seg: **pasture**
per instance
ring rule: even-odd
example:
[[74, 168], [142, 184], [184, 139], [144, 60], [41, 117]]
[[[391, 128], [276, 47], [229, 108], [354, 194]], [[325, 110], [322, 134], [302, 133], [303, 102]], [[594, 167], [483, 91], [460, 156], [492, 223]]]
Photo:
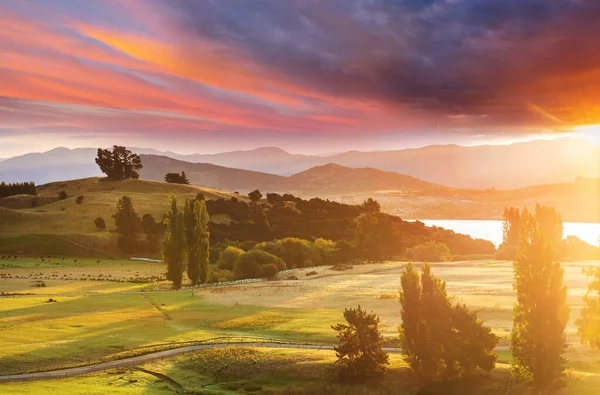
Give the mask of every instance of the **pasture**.
[[[403, 262], [390, 262], [358, 266], [346, 271], [335, 271], [328, 267], [281, 272], [279, 280], [253, 282], [170, 291], [164, 279], [164, 265], [159, 263], [106, 259], [41, 259], [37, 258], [0, 259], [0, 289], [5, 295], [0, 300], [0, 375], [56, 369], [146, 353], [162, 347], [168, 348], [180, 343], [220, 337], [254, 337], [299, 343], [334, 344], [336, 340], [331, 325], [341, 321], [344, 308], [359, 305], [380, 315], [382, 332], [392, 346], [395, 342], [399, 320], [398, 288]], [[198, 362], [206, 352], [143, 365], [144, 369], [165, 374], [191, 391], [202, 389], [211, 393], [246, 393], [245, 387], [254, 388], [260, 385], [262, 393], [300, 386], [307, 387], [294, 393], [320, 393], [315, 388], [323, 386], [335, 354], [329, 351], [315, 350], [254, 350], [246, 351], [254, 362], [233, 359], [227, 363], [228, 369], [241, 369], [248, 378], [242, 380], [239, 374], [226, 379], [221, 378], [223, 368]], [[514, 298], [511, 263], [495, 261], [433, 263], [433, 272], [446, 281], [449, 295], [480, 311], [479, 315], [506, 344], [510, 335]], [[591, 389], [600, 389], [600, 352], [577, 344], [574, 320], [578, 317], [588, 280], [582, 269], [599, 262], [575, 262], [563, 264], [572, 309], [568, 332], [571, 343], [568, 354], [571, 379], [568, 393], [592, 394]], [[107, 372], [55, 381], [1, 384], [2, 393], [49, 393], [58, 386], [75, 393], [92, 385], [97, 393], [173, 393], [175, 388], [138, 369], [119, 373]], [[490, 377], [473, 379], [467, 388], [478, 388], [481, 393], [504, 393], [510, 353], [500, 352], [499, 359], [502, 363]], [[378, 393], [398, 393], [391, 390], [401, 385], [407, 395], [415, 393], [405, 366], [399, 356], [393, 356], [391, 369]], [[342, 387], [331, 387], [329, 393], [349, 393]], [[269, 371], [280, 365], [284, 367], [269, 376]], [[36, 286], [41, 280], [45, 287]], [[317, 274], [307, 276], [313, 269]]]

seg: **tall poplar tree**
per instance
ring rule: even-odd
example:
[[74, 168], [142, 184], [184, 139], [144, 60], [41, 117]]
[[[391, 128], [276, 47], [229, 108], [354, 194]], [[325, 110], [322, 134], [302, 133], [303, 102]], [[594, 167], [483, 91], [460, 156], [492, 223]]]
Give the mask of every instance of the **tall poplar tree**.
[[173, 282], [174, 287], [177, 289], [181, 288], [183, 274], [185, 267], [184, 259], [185, 251], [185, 246], [184, 223], [183, 214], [178, 211], [177, 205], [177, 201], [174, 195], [171, 195], [169, 199], [170, 201], [170, 208], [167, 212], [165, 222], [166, 228], [162, 252], [163, 258], [167, 265], [167, 279]]
[[206, 283], [208, 276], [209, 253], [210, 249], [209, 238], [210, 240], [209, 223], [209, 214], [204, 200], [196, 201], [195, 206], [196, 228], [195, 230], [198, 249], [199, 265], [199, 279], [201, 283]]
[[567, 346], [565, 330], [569, 317], [570, 309], [567, 303], [567, 289], [563, 282], [563, 270], [556, 253], [562, 234], [562, 219], [555, 209], [546, 207], [536, 206], [535, 215], [524, 209], [521, 215], [521, 223], [519, 253], [514, 263], [515, 288], [517, 295], [517, 303], [514, 309], [511, 348], [513, 353], [512, 368], [518, 378], [532, 379], [539, 393], [545, 394], [552, 387], [560, 383], [565, 369], [565, 353]]

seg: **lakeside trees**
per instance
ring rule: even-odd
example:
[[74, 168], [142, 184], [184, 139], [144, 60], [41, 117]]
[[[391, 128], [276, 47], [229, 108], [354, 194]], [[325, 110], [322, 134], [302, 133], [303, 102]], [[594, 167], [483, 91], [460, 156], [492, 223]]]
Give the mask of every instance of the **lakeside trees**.
[[567, 303], [567, 289], [563, 282], [563, 269], [557, 259], [557, 251], [562, 235], [562, 219], [555, 209], [537, 205], [534, 213], [523, 210], [520, 217], [519, 251], [514, 264], [515, 283], [514, 287], [517, 294], [517, 303], [514, 309], [514, 321], [511, 339], [511, 348], [513, 353], [512, 368], [513, 372], [518, 378], [531, 379], [539, 392], [544, 393], [550, 388], [560, 383], [564, 373], [566, 360], [564, 354], [567, 347], [565, 329], [569, 318], [570, 308]]
[[98, 149], [95, 161], [100, 168], [101, 171], [111, 180], [135, 179], [139, 178], [138, 170], [143, 167], [139, 155], [133, 153], [125, 147], [114, 145], [112, 150], [106, 149]]

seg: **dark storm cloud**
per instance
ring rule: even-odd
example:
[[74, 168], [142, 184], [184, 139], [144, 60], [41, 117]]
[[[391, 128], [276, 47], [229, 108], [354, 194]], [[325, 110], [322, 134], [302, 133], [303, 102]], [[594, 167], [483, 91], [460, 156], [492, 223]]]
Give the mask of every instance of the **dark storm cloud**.
[[220, 1], [169, 0], [163, 2], [175, 27], [187, 35], [219, 43], [228, 49], [243, 53], [281, 78], [316, 90], [328, 95], [380, 100], [391, 105], [401, 105], [448, 114], [488, 114], [505, 122], [520, 121], [535, 114], [524, 104], [532, 104], [571, 120], [574, 111], [555, 99], [566, 88], [597, 103], [598, 98], [590, 88], [598, 88], [598, 79], [581, 80], [574, 77], [595, 70], [600, 63], [600, 0], [506, 0], [302, 1], [298, 0]]

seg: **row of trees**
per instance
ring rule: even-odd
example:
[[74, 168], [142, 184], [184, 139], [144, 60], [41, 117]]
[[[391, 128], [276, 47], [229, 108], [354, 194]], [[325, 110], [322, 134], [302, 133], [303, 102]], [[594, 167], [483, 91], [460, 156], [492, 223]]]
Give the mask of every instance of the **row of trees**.
[[16, 195], [24, 194], [33, 195], [37, 195], [36, 187], [34, 182], [24, 182], [10, 183], [0, 182], [0, 198]]
[[166, 228], [162, 250], [163, 259], [167, 265], [167, 279], [173, 282], [175, 289], [181, 288], [184, 270], [187, 268], [187, 274], [193, 285], [200, 283], [206, 283], [208, 275], [209, 249], [209, 240], [210, 234], [208, 229], [209, 217], [204, 200], [187, 198], [184, 205], [184, 211], [180, 213], [175, 196], [170, 195], [170, 208], [166, 214], [165, 224]]
[[[518, 213], [518, 221], [505, 228], [505, 238], [512, 244], [517, 236], [518, 252], [514, 262], [515, 290], [518, 298], [514, 309], [511, 342], [513, 358], [511, 364], [512, 372], [518, 379], [531, 379], [539, 393], [546, 393], [549, 389], [562, 384], [566, 363], [565, 353], [567, 345], [565, 331], [570, 311], [567, 301], [567, 289], [563, 282], [563, 270], [557, 256], [557, 248], [561, 240], [563, 226], [561, 216], [554, 208], [537, 206], [534, 213], [524, 210]], [[402, 322], [399, 329], [402, 352], [411, 369], [424, 381], [454, 379], [477, 368], [489, 371], [494, 368], [496, 357], [493, 351], [498, 339], [465, 305], [451, 303], [446, 292], [445, 283], [433, 275], [429, 266], [424, 263], [420, 274], [409, 263], [402, 274], [399, 295]], [[363, 311], [359, 309], [347, 309], [344, 315], [348, 323], [334, 326], [341, 345], [335, 348], [343, 377], [364, 378], [382, 376], [388, 359], [382, 349], [383, 340], [377, 326], [379, 320], [374, 314]], [[600, 347], [600, 270], [595, 269], [590, 272], [595, 278], [585, 299], [586, 306], [576, 323], [583, 341]], [[515, 219], [517, 211], [513, 209], [507, 212]]]

